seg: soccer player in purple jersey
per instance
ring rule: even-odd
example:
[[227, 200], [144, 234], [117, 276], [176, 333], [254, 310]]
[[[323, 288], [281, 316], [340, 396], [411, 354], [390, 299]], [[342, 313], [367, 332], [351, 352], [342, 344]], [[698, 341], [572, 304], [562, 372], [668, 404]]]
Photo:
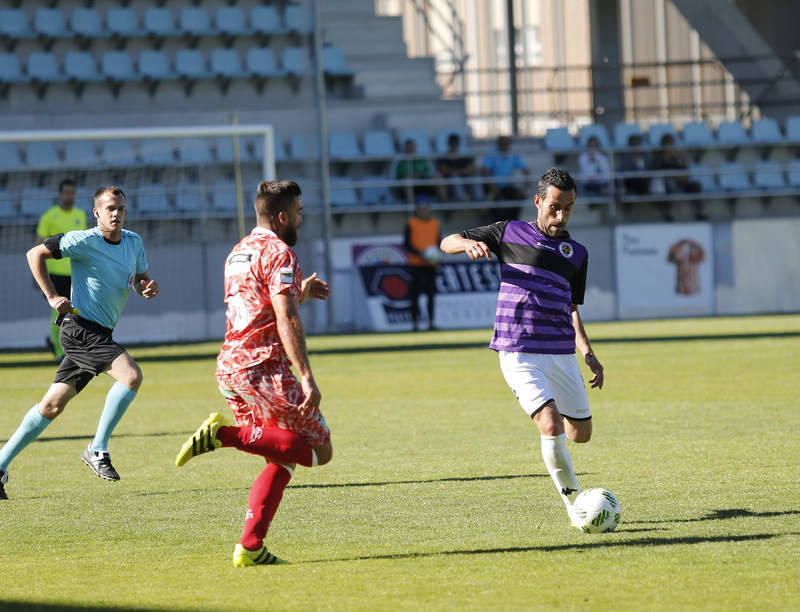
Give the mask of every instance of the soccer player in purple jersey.
[[498, 352], [503, 375], [523, 408], [540, 430], [543, 460], [571, 516], [572, 504], [580, 489], [565, 442], [567, 436], [576, 443], [588, 442], [592, 433], [592, 422], [587, 393], [575, 355], [576, 346], [594, 376], [589, 381], [592, 388], [602, 389], [604, 379], [603, 368], [593, 352], [578, 311], [578, 305], [583, 303], [587, 273], [588, 253], [585, 247], [572, 239], [565, 228], [572, 212], [577, 193], [575, 181], [566, 171], [552, 167], [540, 177], [534, 198], [537, 214], [535, 221], [503, 221], [447, 236], [441, 243], [441, 249], [448, 254], [466, 253], [472, 259], [497, 257], [501, 267], [501, 278], [493, 337], [489, 347]]

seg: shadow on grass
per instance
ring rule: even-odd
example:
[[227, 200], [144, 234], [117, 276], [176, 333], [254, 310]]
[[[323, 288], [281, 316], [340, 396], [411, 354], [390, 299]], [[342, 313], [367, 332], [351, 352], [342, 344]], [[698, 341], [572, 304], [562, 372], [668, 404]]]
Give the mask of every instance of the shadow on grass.
[[[46, 603], [15, 600], [0, 600], [0, 611], [44, 612], [61, 611], [78, 611], [99, 612], [103, 611], [116, 612], [120, 611], [131, 612], [144, 612], [153, 608], [134, 608], [127, 605], [122, 605], [118, 607], [104, 606], [94, 606], [89, 604]], [[171, 607], [170, 609], [176, 612], [181, 612], [181, 609]]]
[[697, 518], [657, 520], [637, 521], [632, 521], [628, 524], [641, 524], [639, 525], [654, 524], [689, 523], [705, 521], [724, 520], [738, 518], [768, 518], [800, 514], [800, 510], [770, 511], [760, 512], [756, 512], [745, 509], [717, 509]]
[[376, 560], [392, 560], [413, 559], [442, 556], [519, 553], [532, 552], [548, 552], [589, 551], [595, 549], [688, 545], [712, 543], [731, 543], [768, 540], [779, 537], [800, 535], [796, 533], [764, 533], [734, 536], [683, 536], [671, 538], [667, 537], [650, 537], [637, 539], [609, 540], [612, 534], [599, 535], [590, 542], [580, 543], [522, 547], [485, 548], [430, 552], [418, 552], [395, 554], [357, 556], [299, 562], [296, 564], [315, 564], [319, 563]]
[[[385, 353], [415, 351], [478, 349], [488, 348], [490, 334], [487, 330], [487, 337], [485, 341], [477, 342], [421, 342], [413, 344], [390, 344], [378, 346], [357, 347], [345, 346], [309, 350], [309, 355], [345, 355], [367, 353]], [[726, 334], [711, 334], [596, 338], [592, 340], [592, 344], [615, 343], [669, 342], [785, 338], [800, 337], [800, 331], [787, 331], [783, 332], [753, 332]], [[178, 362], [217, 359], [217, 350], [173, 355], [149, 355], [133, 356], [138, 363], [152, 362]], [[56, 365], [50, 355], [43, 353], [43, 357], [4, 361], [0, 362], [0, 368], [45, 367], [56, 369]], [[135, 346], [129, 346], [135, 353]]]
[[[126, 438], [168, 437], [171, 436], [188, 436], [194, 433], [194, 431], [186, 431], [184, 432], [156, 432], [140, 434], [129, 433], [127, 434], [114, 434], [113, 439]], [[43, 436], [35, 439], [33, 443], [46, 442], [72, 441], [79, 440], [90, 440], [94, 439], [94, 434], [86, 434], [84, 435], [58, 436]], [[0, 439], [0, 446], [8, 441]]]

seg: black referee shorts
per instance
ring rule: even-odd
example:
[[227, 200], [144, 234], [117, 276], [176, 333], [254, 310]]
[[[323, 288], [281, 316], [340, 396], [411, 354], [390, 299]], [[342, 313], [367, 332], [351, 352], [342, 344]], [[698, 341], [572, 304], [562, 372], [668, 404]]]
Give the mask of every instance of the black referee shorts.
[[57, 371], [54, 382], [67, 382], [74, 379], [77, 392], [81, 391], [92, 378], [105, 371], [117, 356], [126, 351], [123, 347], [115, 342], [112, 337], [112, 330], [73, 314], [68, 314], [64, 318], [60, 328], [59, 339], [65, 355]]

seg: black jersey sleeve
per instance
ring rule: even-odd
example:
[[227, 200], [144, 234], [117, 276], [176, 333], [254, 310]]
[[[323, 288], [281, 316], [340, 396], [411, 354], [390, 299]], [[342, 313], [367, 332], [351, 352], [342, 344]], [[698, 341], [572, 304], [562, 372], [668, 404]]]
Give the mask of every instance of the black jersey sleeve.
[[44, 245], [52, 255], [54, 259], [61, 259], [62, 255], [60, 249], [60, 241], [64, 234], [62, 233], [44, 239], [43, 243]]
[[499, 254], [500, 243], [508, 221], [501, 221], [495, 223], [466, 230], [461, 233], [461, 236], [469, 239], [484, 242], [495, 255]]
[[572, 295], [572, 304], [580, 305], [584, 303], [585, 290], [587, 278], [588, 264], [588, 255], [587, 255], [577, 273], [573, 277], [570, 282]]

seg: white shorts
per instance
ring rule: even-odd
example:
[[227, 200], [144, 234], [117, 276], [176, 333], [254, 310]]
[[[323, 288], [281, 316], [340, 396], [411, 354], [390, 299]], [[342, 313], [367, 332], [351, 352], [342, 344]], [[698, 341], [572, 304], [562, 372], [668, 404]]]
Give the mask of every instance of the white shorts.
[[541, 354], [500, 351], [499, 356], [501, 369], [506, 381], [517, 398], [524, 411], [531, 417], [550, 401], [554, 400], [559, 413], [574, 420], [589, 420], [591, 416], [587, 392], [575, 355]]

